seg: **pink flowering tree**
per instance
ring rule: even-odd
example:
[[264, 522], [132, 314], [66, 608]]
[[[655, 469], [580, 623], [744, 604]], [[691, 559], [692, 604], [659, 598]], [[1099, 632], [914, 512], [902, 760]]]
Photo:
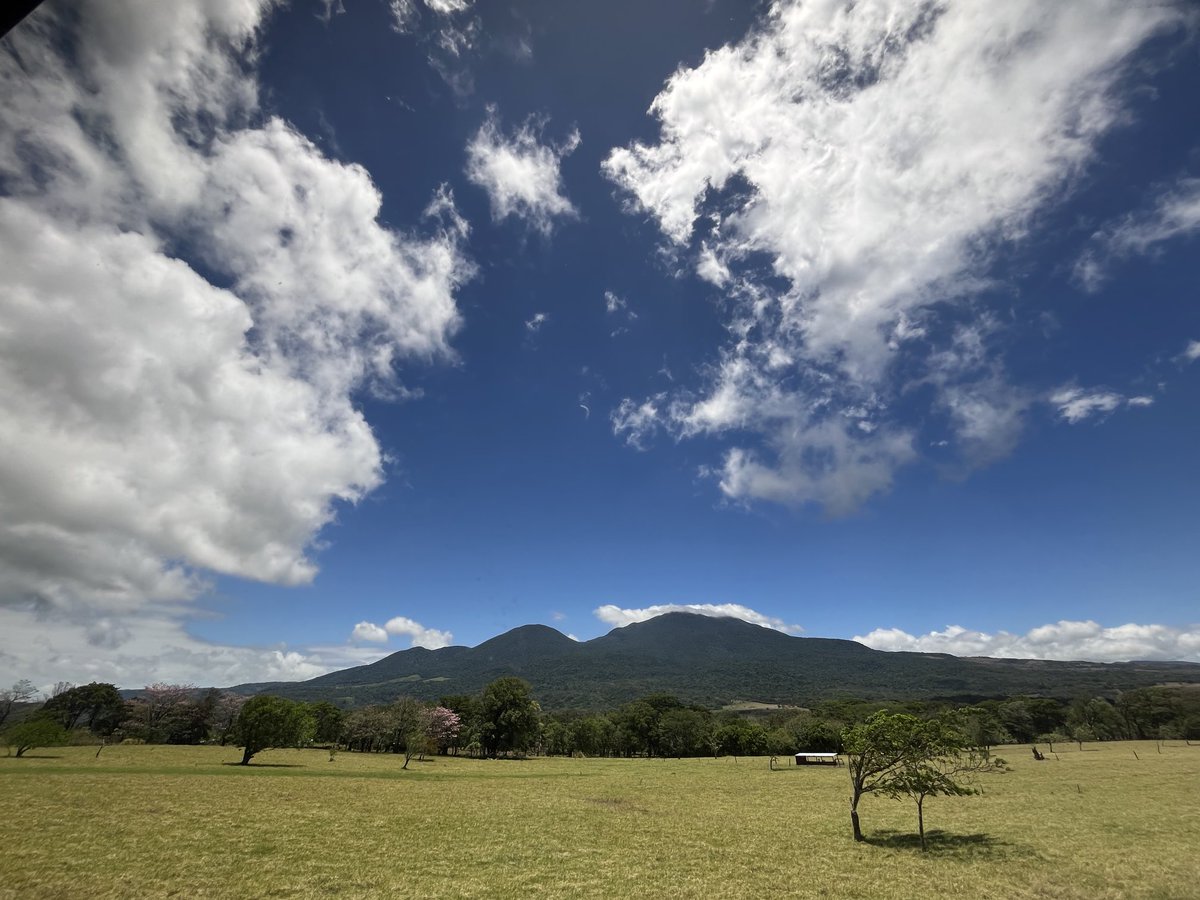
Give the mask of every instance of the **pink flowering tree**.
[[425, 732], [431, 744], [441, 753], [445, 753], [449, 747], [454, 746], [462, 725], [460, 717], [454, 712], [446, 707], [438, 706], [425, 711]]

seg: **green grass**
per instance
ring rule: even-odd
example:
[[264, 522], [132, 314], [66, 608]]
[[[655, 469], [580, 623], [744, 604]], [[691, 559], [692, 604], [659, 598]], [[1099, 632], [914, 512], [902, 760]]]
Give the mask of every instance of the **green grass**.
[[332, 763], [323, 751], [269, 751], [248, 769], [224, 764], [241, 757], [233, 748], [108, 747], [97, 760], [94, 747], [37, 750], [33, 759], [0, 758], [0, 898], [140, 897], [778, 897], [785, 896], [1022, 898], [1179, 898], [1200, 896], [1200, 747], [1147, 743], [1094, 744], [1083, 752], [1060, 747], [1059, 758], [1035, 763], [1027, 747], [1004, 749], [1014, 771], [986, 780], [984, 796], [927, 801], [930, 853], [917, 848], [912, 805], [870, 796], [861, 807], [868, 844], [851, 841], [847, 810], [848, 780], [844, 769], [796, 768], [771, 772], [765, 759], [483, 761], [441, 758], [400, 770], [402, 758], [342, 753]]

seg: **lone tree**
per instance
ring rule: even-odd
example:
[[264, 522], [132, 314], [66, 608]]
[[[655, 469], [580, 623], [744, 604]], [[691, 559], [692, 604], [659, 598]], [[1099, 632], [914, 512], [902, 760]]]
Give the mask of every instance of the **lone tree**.
[[921, 850], [927, 850], [924, 826], [923, 803], [928, 796], [967, 796], [980, 792], [974, 783], [977, 775], [1008, 771], [1005, 761], [990, 755], [990, 746], [980, 747], [957, 724], [939, 720], [922, 722], [916, 733], [918, 751], [882, 784], [879, 791], [897, 799], [908, 797], [916, 803]]
[[910, 715], [879, 712], [863, 723], [843, 732], [843, 744], [848, 757], [848, 768], [852, 784], [851, 819], [855, 841], [863, 841], [858, 814], [858, 802], [864, 794], [874, 792], [894, 798], [911, 797], [917, 805], [919, 831], [922, 849], [926, 849], [922, 806], [927, 797], [936, 795], [961, 796], [977, 793], [972, 783], [975, 776], [984, 772], [1007, 770], [1004, 760], [990, 758], [987, 750], [974, 744], [966, 733], [951, 720], [923, 720]]
[[21, 757], [29, 750], [38, 747], [60, 746], [67, 743], [69, 735], [54, 719], [42, 716], [35, 716], [10, 727], [4, 732], [3, 741], [9, 747], [15, 749], [15, 757]]
[[275, 747], [295, 746], [303, 742], [312, 732], [314, 724], [304, 705], [274, 696], [260, 695], [249, 699], [241, 708], [235, 728], [238, 743], [244, 747], [244, 754], [240, 764], [248, 765], [252, 757], [260, 751]]
[[854, 840], [863, 841], [858, 808], [861, 798], [868, 793], [888, 790], [892, 782], [910, 762], [920, 755], [920, 734], [922, 722], [914, 716], [902, 714], [891, 714], [880, 711], [865, 722], [845, 730], [842, 736], [843, 747], [848, 759], [847, 767], [852, 787], [850, 814]]

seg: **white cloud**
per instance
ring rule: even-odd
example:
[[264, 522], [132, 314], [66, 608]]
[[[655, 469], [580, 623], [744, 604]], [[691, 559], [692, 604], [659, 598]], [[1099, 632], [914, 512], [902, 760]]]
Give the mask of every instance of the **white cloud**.
[[636, 403], [626, 397], [610, 415], [614, 434], [622, 436], [629, 445], [638, 449], [645, 449], [654, 434], [662, 424], [660, 405], [666, 397], [663, 393], [640, 403]]
[[1142, 395], [1128, 397], [1115, 392], [1099, 389], [1083, 389], [1076, 387], [1063, 387], [1049, 396], [1049, 401], [1057, 410], [1059, 416], [1073, 426], [1094, 416], [1105, 416], [1123, 406], [1148, 407], [1154, 403], [1154, 398]]
[[70, 621], [47, 615], [35, 605], [0, 606], [0, 632], [6, 637], [0, 649], [0, 672], [10, 681], [27, 677], [44, 690], [60, 680], [82, 683], [93, 681], [110, 682], [126, 688], [138, 688], [155, 681], [223, 687], [246, 682], [303, 680], [340, 669], [374, 662], [390, 651], [382, 648], [344, 645], [300, 647], [243, 647], [215, 644], [191, 636], [182, 618], [151, 608], [123, 618]]
[[631, 320], [637, 320], [637, 313], [629, 309], [628, 301], [611, 291], [607, 290], [604, 293], [606, 313], [610, 315], [622, 314]]
[[375, 624], [368, 621], [363, 621], [356, 624], [351, 635], [351, 640], [361, 642], [384, 643], [388, 640], [388, 632], [383, 628]]
[[1065, 660], [1090, 660], [1104, 662], [1139, 660], [1171, 660], [1200, 661], [1200, 626], [1181, 627], [1129, 624], [1106, 628], [1093, 621], [1063, 621], [1034, 628], [1022, 635], [1001, 631], [991, 634], [952, 625], [943, 630], [915, 636], [897, 628], [875, 630], [864, 636], [855, 636], [854, 640], [879, 650], [945, 653], [960, 656]]
[[1076, 262], [1074, 273], [1077, 281], [1087, 290], [1096, 291], [1107, 279], [1109, 270], [1115, 262], [1154, 253], [1160, 244], [1178, 238], [1184, 238], [1200, 232], [1200, 178], [1184, 177], [1160, 192], [1151, 211], [1129, 215], [1092, 235], [1092, 243]]
[[606, 314], [610, 316], [617, 316], [627, 324], [617, 326], [609, 335], [614, 337], [630, 331], [629, 325], [638, 319], [638, 314], [629, 307], [628, 301], [611, 291], [606, 290], [604, 294]]
[[1190, 341], [1185, 350], [1183, 356], [1187, 362], [1191, 362], [1200, 359], [1200, 340], [1193, 341]]
[[[728, 497], [825, 504], [840, 512], [889, 487], [895, 469], [916, 459], [917, 429], [939, 427], [969, 465], [985, 464], [1012, 449], [1028, 399], [1008, 383], [995, 337], [1002, 329], [976, 303], [995, 247], [1023, 239], [1035, 212], [1060, 197], [1092, 157], [1098, 139], [1125, 116], [1116, 88], [1134, 50], [1183, 19], [1179, 7], [1082, 0], [941, 4], [914, 2], [790, 2], [783, 0], [745, 40], [708, 53], [700, 65], [675, 72], [649, 109], [661, 125], [659, 141], [613, 149], [603, 171], [628, 194], [630, 210], [645, 212], [657, 223], [672, 252], [691, 260], [699, 276], [722, 289], [729, 301], [729, 336], [699, 394], [679, 392], [668, 402], [629, 402], [613, 426], [627, 437], [650, 418], [676, 436], [733, 437], [719, 483]], [[878, 404], [869, 422], [839, 415], [870, 400]], [[932, 406], [913, 405], [914, 387], [933, 385]], [[976, 336], [976, 353], [958, 345], [963, 334]]]
[[784, 620], [766, 615], [739, 604], [726, 603], [722, 604], [664, 604], [632, 609], [609, 604], [598, 607], [593, 612], [602, 622], [617, 627], [647, 620], [671, 612], [687, 612], [712, 617], [731, 617], [788, 634], [800, 634], [803, 630], [802, 626], [786, 624]]
[[532, 334], [536, 334], [548, 320], [548, 314], [541, 312], [537, 312], [530, 319], [526, 320], [524, 324], [527, 331]]
[[469, 10], [472, 5], [472, 0], [424, 0], [426, 7], [432, 11], [440, 15], [451, 15], [463, 12]]
[[408, 636], [411, 640], [411, 647], [424, 647], [428, 649], [435, 649], [450, 646], [453, 640], [452, 632], [428, 628], [413, 620], [406, 617], [398, 616], [389, 620], [384, 627], [388, 634]]
[[564, 195], [560, 169], [561, 160], [575, 150], [580, 142], [579, 131], [573, 131], [564, 143], [557, 146], [540, 142], [543, 124], [530, 118], [509, 137], [501, 132], [496, 106], [489, 106], [485, 120], [468, 144], [466, 173], [470, 181], [488, 192], [493, 220], [498, 222], [510, 216], [524, 220], [530, 226], [546, 236], [552, 231], [556, 220], [577, 218], [577, 210]]
[[396, 366], [452, 358], [448, 340], [459, 324], [453, 291], [472, 271], [460, 248], [466, 229], [445, 190], [434, 198], [424, 236], [388, 230], [377, 221], [381, 198], [365, 169], [332, 161], [286, 123], [258, 115], [253, 40], [270, 3], [239, 0], [153, 4], [116, 0], [74, 4], [68, 16], [44, 6], [0, 46], [0, 172], [8, 195], [0, 199], [0, 321], [0, 602], [69, 612], [81, 621], [100, 614], [169, 616], [160, 605], [194, 598], [209, 571], [286, 584], [307, 583], [318, 571], [309, 551], [341, 503], [356, 501], [382, 482], [382, 451], [351, 397], [360, 388], [399, 393]]

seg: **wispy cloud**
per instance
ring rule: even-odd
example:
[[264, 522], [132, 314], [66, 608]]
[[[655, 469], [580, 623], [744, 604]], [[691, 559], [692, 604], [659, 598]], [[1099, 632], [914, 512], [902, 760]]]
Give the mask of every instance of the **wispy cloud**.
[[536, 312], [530, 319], [526, 320], [524, 324], [527, 331], [532, 334], [537, 334], [549, 319], [547, 314], [543, 312]]
[[1105, 416], [1122, 407], [1127, 406], [1144, 408], [1154, 404], [1154, 398], [1146, 395], [1126, 396], [1122, 394], [1102, 389], [1086, 389], [1071, 386], [1061, 388], [1050, 395], [1049, 401], [1061, 418], [1070, 424], [1074, 425], [1096, 416]]
[[1165, 242], [1194, 235], [1200, 231], [1200, 178], [1184, 177], [1160, 192], [1149, 211], [1131, 214], [1093, 234], [1091, 244], [1075, 263], [1074, 274], [1076, 279], [1086, 290], [1097, 291], [1107, 279], [1113, 265], [1126, 259], [1152, 254]]
[[1104, 627], [1093, 621], [1063, 621], [1034, 628], [1024, 634], [1015, 634], [1004, 631], [992, 633], [970, 630], [957, 625], [915, 636], [897, 628], [877, 629], [854, 640], [879, 650], [945, 653], [960, 656], [1065, 660], [1090, 660], [1104, 662], [1139, 660], [1171, 660], [1200, 661], [1200, 627], [1132, 624]]
[[724, 617], [735, 618], [778, 631], [795, 635], [803, 632], [802, 626], [787, 624], [784, 620], [763, 614], [745, 606], [732, 603], [710, 604], [662, 604], [639, 608], [622, 608], [612, 604], [600, 606], [593, 611], [594, 615], [604, 623], [617, 627], [644, 621], [671, 612], [685, 612], [714, 617]]
[[468, 144], [466, 173], [470, 181], [488, 192], [493, 220], [498, 222], [513, 216], [544, 235], [550, 235], [557, 220], [577, 218], [577, 210], [565, 195], [560, 170], [561, 160], [575, 150], [580, 142], [579, 131], [573, 131], [562, 144], [541, 143], [545, 123], [531, 118], [509, 135], [501, 130], [497, 108], [490, 105], [484, 122]]
[[[666, 401], [628, 399], [613, 421], [615, 431], [639, 444], [651, 424], [678, 438], [712, 437], [736, 442], [713, 471], [725, 496], [821, 506], [846, 513], [891, 485], [895, 470], [919, 458], [918, 449], [944, 439], [968, 466], [987, 464], [1015, 446], [1031, 391], [1010, 385], [1000, 349], [1004, 326], [978, 302], [995, 249], [1023, 239], [1042, 206], [1058, 201], [1093, 156], [1098, 139], [1125, 117], [1119, 81], [1140, 45], [1184, 20], [1182, 8], [1119, 2], [1015, 0], [1001, 4], [805, 3], [784, 0], [742, 41], [707, 54], [701, 65], [676, 71], [650, 107], [660, 126], [659, 141], [613, 149], [603, 172], [625, 192], [630, 210], [647, 214], [656, 222], [672, 254], [691, 262], [698, 276], [721, 288], [729, 308], [727, 343], [718, 349], [701, 391], [678, 390]], [[926, 405], [914, 404], [915, 386], [933, 387]], [[869, 420], [841, 415], [873, 403]]]

